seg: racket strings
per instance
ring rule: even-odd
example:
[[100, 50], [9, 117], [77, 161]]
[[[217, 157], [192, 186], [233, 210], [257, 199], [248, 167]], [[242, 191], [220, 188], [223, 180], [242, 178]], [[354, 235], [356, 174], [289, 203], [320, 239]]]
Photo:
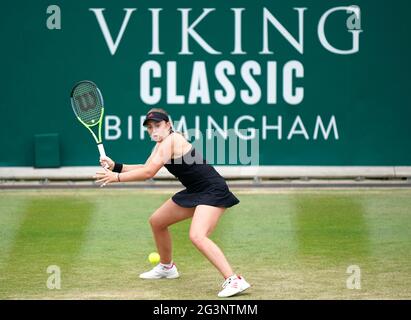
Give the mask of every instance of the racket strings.
[[100, 94], [95, 86], [89, 83], [81, 83], [74, 89], [73, 96], [73, 101], [75, 106], [74, 110], [77, 116], [84, 122], [89, 125], [95, 124], [99, 122], [103, 106], [102, 101]]

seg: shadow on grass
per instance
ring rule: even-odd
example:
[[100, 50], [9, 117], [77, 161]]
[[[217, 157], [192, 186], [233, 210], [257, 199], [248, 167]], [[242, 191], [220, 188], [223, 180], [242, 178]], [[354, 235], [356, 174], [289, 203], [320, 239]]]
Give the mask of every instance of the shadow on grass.
[[3, 276], [2, 286], [5, 294], [18, 295], [27, 292], [47, 290], [46, 283], [48, 277], [47, 268], [51, 265], [57, 265], [61, 271], [62, 287], [64, 283], [64, 277], [74, 263], [82, 245], [94, 208], [93, 204], [84, 199], [72, 197], [61, 197], [57, 198], [42, 198], [31, 200], [25, 209], [24, 216], [19, 228], [7, 261]]

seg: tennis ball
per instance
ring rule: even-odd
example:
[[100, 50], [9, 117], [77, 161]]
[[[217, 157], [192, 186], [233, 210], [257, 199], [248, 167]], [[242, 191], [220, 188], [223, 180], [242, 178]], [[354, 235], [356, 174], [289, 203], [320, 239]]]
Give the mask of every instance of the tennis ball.
[[158, 264], [160, 260], [160, 255], [156, 252], [154, 252], [149, 254], [148, 259], [151, 264]]

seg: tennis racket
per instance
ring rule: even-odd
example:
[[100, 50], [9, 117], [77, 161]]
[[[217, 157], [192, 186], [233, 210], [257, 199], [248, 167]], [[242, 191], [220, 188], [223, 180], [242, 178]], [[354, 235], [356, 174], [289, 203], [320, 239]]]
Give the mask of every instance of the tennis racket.
[[72, 108], [77, 118], [89, 131], [92, 135], [97, 145], [100, 156], [106, 156], [101, 135], [104, 110], [104, 104], [102, 95], [96, 84], [90, 81], [79, 81], [73, 88], [70, 95]]

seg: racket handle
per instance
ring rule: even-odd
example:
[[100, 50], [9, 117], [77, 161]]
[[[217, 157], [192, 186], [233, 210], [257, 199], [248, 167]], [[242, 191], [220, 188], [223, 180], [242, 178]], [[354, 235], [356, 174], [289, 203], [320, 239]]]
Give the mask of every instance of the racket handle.
[[[101, 157], [106, 157], [106, 155], [104, 147], [102, 143], [98, 144], [97, 145], [98, 149]], [[104, 168], [107, 169], [109, 169], [109, 165], [107, 163]]]
[[100, 154], [100, 156], [105, 157], [106, 157], [106, 155], [104, 147], [102, 143], [98, 144], [97, 145], [98, 149]]

